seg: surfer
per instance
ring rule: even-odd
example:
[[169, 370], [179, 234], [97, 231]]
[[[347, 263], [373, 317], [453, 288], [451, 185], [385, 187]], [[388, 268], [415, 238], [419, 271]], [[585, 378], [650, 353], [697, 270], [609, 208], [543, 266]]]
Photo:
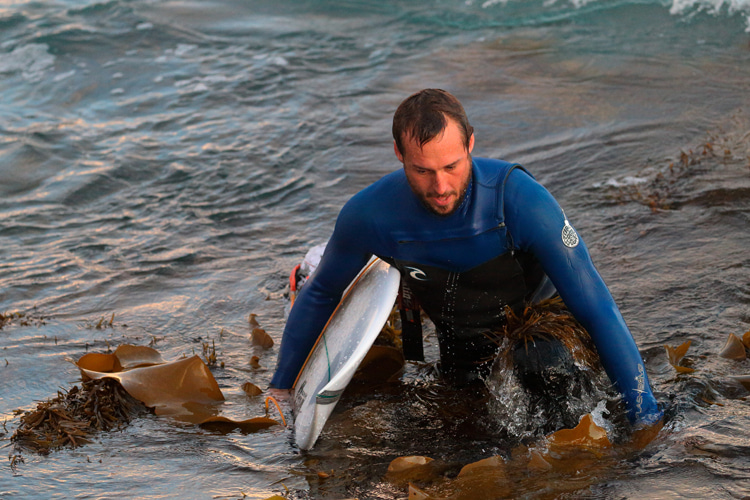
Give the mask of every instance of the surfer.
[[558, 294], [575, 317], [589, 332], [606, 373], [622, 396], [630, 421], [638, 427], [658, 422], [662, 415], [650, 387], [643, 362], [636, 345], [610, 293], [590, 259], [587, 248], [552, 195], [521, 166], [499, 160], [471, 157], [475, 139], [473, 129], [460, 102], [446, 91], [427, 88], [402, 101], [393, 118], [394, 153], [403, 166], [353, 196], [342, 209], [318, 269], [298, 295], [287, 322], [271, 387], [277, 389], [291, 388], [310, 351], [351, 280], [374, 254], [393, 265], [401, 272], [402, 280], [436, 326], [440, 350], [440, 371], [448, 379], [460, 383], [487, 376], [497, 344], [484, 333], [504, 324], [506, 305], [515, 310]]

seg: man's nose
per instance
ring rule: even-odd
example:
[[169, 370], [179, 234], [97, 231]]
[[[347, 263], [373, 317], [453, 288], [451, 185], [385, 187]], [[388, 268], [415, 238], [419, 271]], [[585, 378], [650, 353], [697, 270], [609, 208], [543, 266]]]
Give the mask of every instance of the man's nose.
[[434, 179], [434, 191], [439, 195], [444, 194], [450, 190], [449, 180], [447, 174], [440, 172], [436, 172]]

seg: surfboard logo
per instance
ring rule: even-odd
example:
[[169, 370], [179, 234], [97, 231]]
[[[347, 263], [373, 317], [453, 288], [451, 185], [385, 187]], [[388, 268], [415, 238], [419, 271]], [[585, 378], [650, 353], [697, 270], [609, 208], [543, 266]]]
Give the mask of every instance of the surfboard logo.
[[404, 266], [405, 271], [407, 271], [408, 275], [413, 279], [420, 281], [424, 281], [428, 280], [428, 278], [424, 271], [414, 267]]

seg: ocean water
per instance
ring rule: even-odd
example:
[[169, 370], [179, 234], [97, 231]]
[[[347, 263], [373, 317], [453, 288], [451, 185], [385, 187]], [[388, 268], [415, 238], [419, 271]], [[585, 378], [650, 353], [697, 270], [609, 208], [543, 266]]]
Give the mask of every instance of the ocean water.
[[[227, 398], [225, 413], [245, 417], [263, 414], [262, 400], [243, 397], [240, 386], [249, 381], [265, 388], [273, 372], [277, 346], [260, 357], [261, 368], [252, 368], [247, 314], [253, 313], [278, 344], [284, 322], [284, 292], [289, 272], [311, 246], [329, 238], [338, 211], [351, 195], [397, 167], [389, 136], [392, 113], [402, 99], [423, 87], [443, 87], [461, 98], [477, 131], [475, 154], [523, 163], [558, 199], [590, 249], [641, 349], [654, 389], [668, 416], [664, 430], [644, 451], [583, 475], [576, 488], [572, 478], [518, 480], [511, 497], [533, 498], [743, 498], [750, 494], [750, 415], [746, 390], [731, 376], [750, 374], [750, 361], [729, 361], [718, 356], [729, 334], [750, 329], [750, 1], [549, 0], [313, 1], [1, 0], [0, 5], [0, 312], [21, 311], [36, 319], [30, 326], [15, 322], [0, 329], [0, 445], [9, 458], [0, 468], [0, 498], [265, 498], [277, 492], [293, 498], [407, 498], [407, 490], [383, 479], [390, 460], [403, 455], [426, 455], [458, 466], [506, 451], [507, 445], [481, 433], [496, 423], [472, 420], [471, 405], [435, 391], [422, 367], [409, 366], [398, 384], [345, 397], [314, 450], [303, 454], [293, 446], [291, 431], [280, 427], [254, 434], [217, 434], [157, 417], [138, 418], [122, 431], [98, 435], [92, 444], [40, 456], [15, 450], [8, 440], [18, 422], [14, 413], [79, 382], [79, 372], [67, 359], [124, 343], [153, 344], [168, 360], [200, 351], [202, 342], [213, 340], [224, 367], [213, 371]], [[677, 345], [692, 340], [686, 361], [697, 371], [679, 376], [667, 362], [664, 345]]]

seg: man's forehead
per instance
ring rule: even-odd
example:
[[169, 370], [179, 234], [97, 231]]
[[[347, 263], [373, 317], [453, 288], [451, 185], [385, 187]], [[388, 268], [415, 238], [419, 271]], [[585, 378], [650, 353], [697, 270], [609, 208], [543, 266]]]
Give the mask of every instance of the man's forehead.
[[436, 134], [422, 143], [421, 144], [418, 136], [417, 136], [415, 128], [405, 130], [402, 134], [402, 141], [405, 145], [407, 144], [415, 147], [421, 150], [428, 144], [432, 142], [441, 140], [445, 135], [446, 130], [447, 126], [442, 129]]

